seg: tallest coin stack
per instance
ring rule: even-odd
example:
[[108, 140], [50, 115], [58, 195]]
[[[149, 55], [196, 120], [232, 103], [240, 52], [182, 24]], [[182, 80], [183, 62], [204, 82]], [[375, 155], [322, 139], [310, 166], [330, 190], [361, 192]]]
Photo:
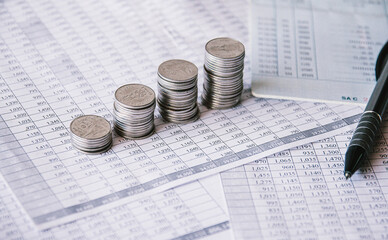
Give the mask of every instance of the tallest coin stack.
[[202, 99], [203, 104], [208, 107], [214, 109], [223, 109], [232, 107], [239, 103], [243, 88], [243, 75], [245, 51], [244, 45], [240, 42], [229, 38], [217, 38], [211, 40], [206, 44], [205, 49], [204, 81]]

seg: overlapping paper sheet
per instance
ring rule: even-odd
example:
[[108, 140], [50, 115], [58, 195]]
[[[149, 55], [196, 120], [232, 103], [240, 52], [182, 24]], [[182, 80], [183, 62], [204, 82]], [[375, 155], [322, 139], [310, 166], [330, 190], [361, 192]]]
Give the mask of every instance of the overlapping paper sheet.
[[[190, 124], [180, 125], [164, 122], [158, 114], [155, 121], [156, 133], [147, 139], [132, 141], [115, 136], [114, 147], [105, 154], [90, 156], [78, 152], [71, 146], [68, 128], [72, 119], [83, 114], [97, 114], [111, 120], [113, 94], [117, 87], [126, 83], [139, 82], [156, 89], [156, 68], [162, 61], [173, 58], [182, 58], [193, 62], [202, 70], [205, 43], [212, 38], [222, 36], [236, 38], [248, 46], [246, 23], [239, 18], [246, 10], [246, 3], [231, 2], [155, 1], [115, 1], [103, 2], [90, 0], [80, 1], [20, 1], [0, 1], [0, 135], [0, 172], [18, 200], [34, 223], [43, 229], [84, 217], [107, 208], [138, 200], [191, 181], [238, 166], [283, 150], [340, 133], [353, 127], [359, 118], [362, 108], [358, 106], [252, 98], [248, 87], [243, 95], [241, 104], [234, 108], [220, 111], [201, 108], [201, 119]], [[246, 76], [250, 75], [248, 66]], [[202, 85], [202, 76], [198, 86]]]
[[226, 198], [235, 239], [372, 239], [386, 239], [388, 234], [388, 119], [387, 117], [381, 129], [381, 134], [376, 141], [374, 151], [361, 169], [349, 180], [345, 180], [343, 173], [344, 165], [343, 161], [347, 146], [352, 136], [352, 130], [317, 142], [305, 144], [301, 146], [274, 154], [266, 158], [259, 159], [249, 164], [221, 173]]
[[128, 202], [116, 207], [104, 207], [103, 211], [43, 231], [39, 231], [17, 200], [6, 181], [0, 176], [0, 239], [39, 239], [43, 240], [48, 239], [155, 239], [227, 239], [231, 236], [228, 217], [218, 202], [208, 192], [212, 188], [204, 188], [202, 184], [213, 184], [221, 189], [216, 179], [206, 179], [201, 182], [197, 181], [148, 197], [143, 198], [137, 201]]
[[253, 0], [250, 8], [251, 28], [252, 60], [252, 91], [255, 96], [289, 99], [308, 99], [312, 101], [319, 101], [367, 103], [375, 84], [375, 66], [378, 53], [388, 39], [388, 5], [386, 0], [368, 1], [358, 0], [354, 1], [338, 0], [304, 0], [300, 1], [284, 0]]

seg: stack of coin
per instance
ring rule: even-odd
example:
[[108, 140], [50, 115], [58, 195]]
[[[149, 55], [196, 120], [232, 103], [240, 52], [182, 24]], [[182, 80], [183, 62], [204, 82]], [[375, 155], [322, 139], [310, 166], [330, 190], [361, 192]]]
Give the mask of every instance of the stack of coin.
[[243, 88], [243, 75], [245, 51], [244, 45], [238, 41], [228, 38], [217, 38], [211, 40], [206, 44], [205, 49], [204, 79], [202, 99], [203, 104], [208, 107], [214, 109], [223, 109], [232, 107], [239, 103]]
[[75, 118], [70, 124], [71, 140], [74, 147], [83, 153], [94, 154], [100, 153], [109, 150], [112, 144], [112, 133], [110, 124], [107, 120], [102, 117], [94, 115], [86, 115]]
[[115, 94], [114, 111], [113, 109], [114, 117], [114, 128], [117, 134], [123, 137], [132, 139], [137, 138], [144, 138], [153, 134], [154, 130], [154, 112], [156, 104], [155, 95], [154, 91], [150, 88], [141, 84], [128, 84], [120, 87], [116, 90]]
[[175, 123], [185, 123], [194, 121], [198, 119], [200, 115], [199, 109], [197, 103], [198, 89], [197, 87], [198, 71], [197, 67], [192, 63], [184, 60], [175, 59], [173, 60], [169, 60], [161, 64], [158, 69], [158, 101], [159, 111], [162, 117], [167, 121]]

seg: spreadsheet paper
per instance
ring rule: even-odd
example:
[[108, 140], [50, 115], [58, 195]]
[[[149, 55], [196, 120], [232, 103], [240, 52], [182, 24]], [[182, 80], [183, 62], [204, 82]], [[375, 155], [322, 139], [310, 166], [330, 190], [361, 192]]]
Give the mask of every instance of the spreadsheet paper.
[[252, 0], [251, 11], [252, 76], [252, 87], [254, 95], [260, 97], [270, 97], [288, 99], [309, 99], [313, 101], [332, 101], [346, 103], [367, 103], [376, 82], [375, 73], [375, 66], [378, 54], [382, 47], [388, 39], [388, 2], [384, 0], [369, 1], [327, 0], [304, 0], [300, 1], [282, 0]]
[[[173, 239], [177, 240], [184, 239], [229, 239], [231, 234], [227, 215], [215, 200], [211, 197], [204, 186], [198, 181], [142, 199], [138, 201], [128, 202], [116, 207], [106, 208], [101, 212], [90, 215], [62, 225], [40, 231], [36, 227], [15, 197], [7, 183], [0, 174], [0, 239], [29, 239], [33, 240], [87, 239]], [[207, 182], [219, 186], [213, 179], [206, 179]]]
[[388, 239], [388, 143], [388, 118], [381, 128], [381, 135], [375, 143], [375, 151], [370, 157], [366, 164], [347, 181], [343, 175], [345, 151], [352, 135], [352, 131], [316, 142], [307, 144], [288, 150], [280, 152], [226, 172], [221, 173], [227, 203], [231, 220], [231, 224], [236, 240], [243, 239], [381, 239]]
[[[209, 110], [201, 105], [201, 117], [197, 122], [181, 125], [164, 122], [157, 113], [155, 122], [156, 133], [145, 140], [128, 140], [115, 136], [112, 149], [103, 154], [90, 156], [77, 152], [71, 145], [68, 127], [73, 118], [85, 114], [96, 114], [112, 120], [113, 92], [121, 85], [131, 82], [142, 83], [156, 89], [156, 72], [158, 64], [170, 58], [182, 58], [193, 62], [202, 69], [205, 42], [223, 34], [240, 40], [247, 45], [246, 22], [235, 15], [236, 11], [246, 11], [240, 3], [204, 2], [181, 1], [169, 6], [169, 1], [112, 1], [108, 3], [92, 0], [78, 1], [0, 1], [0, 113], [1, 155], [0, 172], [27, 213], [40, 228], [47, 228], [88, 216], [92, 212], [146, 197], [194, 180], [236, 167], [262, 157], [306, 143], [328, 137], [352, 128], [358, 121], [362, 108], [358, 106], [253, 98], [247, 86], [243, 95], [241, 104], [231, 109], [223, 110]], [[202, 76], [198, 86], [202, 85]], [[250, 75], [247, 67], [246, 76]]]

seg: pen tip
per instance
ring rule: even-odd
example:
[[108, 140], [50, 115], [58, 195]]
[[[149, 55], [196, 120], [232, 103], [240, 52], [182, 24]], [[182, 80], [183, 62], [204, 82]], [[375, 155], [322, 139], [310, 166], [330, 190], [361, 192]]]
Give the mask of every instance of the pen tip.
[[350, 178], [352, 176], [351, 173], [347, 172], [345, 172], [344, 175], [346, 179], [346, 180]]

